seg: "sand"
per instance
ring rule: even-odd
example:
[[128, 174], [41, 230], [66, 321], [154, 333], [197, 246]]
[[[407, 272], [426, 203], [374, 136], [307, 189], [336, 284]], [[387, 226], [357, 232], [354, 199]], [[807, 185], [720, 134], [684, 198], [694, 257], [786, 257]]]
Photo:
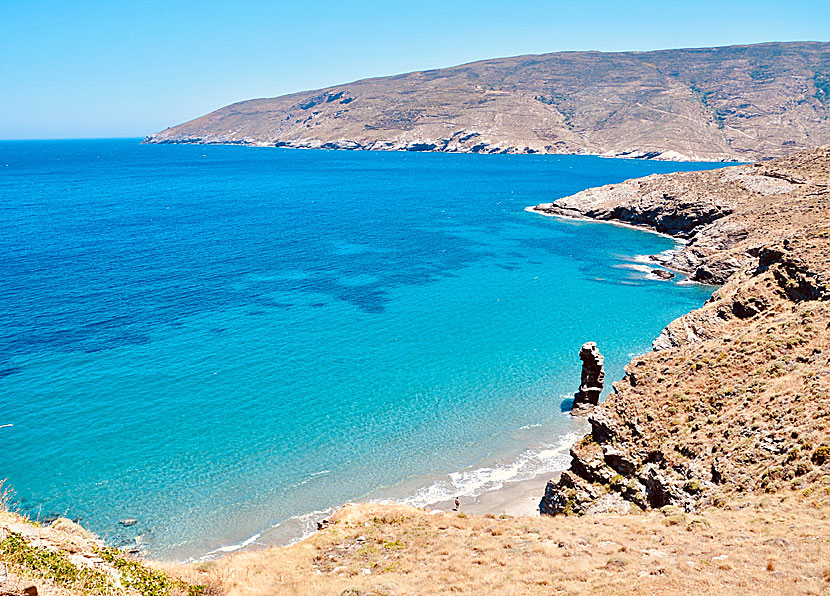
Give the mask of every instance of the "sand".
[[[544, 493], [547, 482], [558, 477], [559, 473], [546, 472], [529, 479], [505, 483], [501, 488], [486, 492], [476, 498], [472, 497], [461, 496], [459, 511], [465, 513], [480, 515], [485, 514], [519, 516], [539, 516], [539, 503]], [[455, 503], [451, 500], [439, 503], [428, 508], [446, 511], [454, 510]]]

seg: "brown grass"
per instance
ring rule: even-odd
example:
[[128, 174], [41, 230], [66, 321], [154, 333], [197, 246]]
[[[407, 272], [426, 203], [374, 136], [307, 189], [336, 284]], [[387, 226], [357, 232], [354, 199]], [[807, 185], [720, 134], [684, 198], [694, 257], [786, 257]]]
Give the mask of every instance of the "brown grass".
[[480, 516], [462, 518], [450, 513], [431, 515], [424, 511], [400, 506], [351, 505], [338, 512], [331, 527], [292, 547], [239, 553], [221, 560], [175, 569], [193, 581], [212, 583], [231, 596], [449, 594], [634, 594], [750, 594], [755, 595], [830, 594], [830, 508], [793, 493], [774, 497], [750, 497], [724, 509], [710, 509], [697, 516], [686, 516], [683, 521], [666, 525], [667, 514], [659, 512], [621, 516], [492, 519]]

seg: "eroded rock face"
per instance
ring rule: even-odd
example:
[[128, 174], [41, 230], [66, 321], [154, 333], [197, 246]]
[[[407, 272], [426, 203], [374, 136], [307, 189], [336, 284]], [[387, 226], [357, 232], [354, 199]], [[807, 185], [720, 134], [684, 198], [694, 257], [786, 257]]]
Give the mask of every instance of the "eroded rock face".
[[604, 364], [604, 358], [600, 353], [595, 342], [587, 342], [582, 347], [578, 355], [582, 361], [581, 384], [579, 390], [575, 395], [574, 402], [574, 408], [587, 405], [597, 405], [604, 386], [605, 373], [603, 368]]

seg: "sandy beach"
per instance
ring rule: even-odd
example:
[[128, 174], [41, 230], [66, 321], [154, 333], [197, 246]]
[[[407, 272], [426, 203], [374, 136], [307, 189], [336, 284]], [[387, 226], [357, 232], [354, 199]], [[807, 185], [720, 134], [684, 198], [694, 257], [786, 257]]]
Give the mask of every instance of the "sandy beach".
[[[545, 472], [525, 480], [505, 483], [501, 488], [483, 493], [476, 498], [463, 496], [459, 497], [460, 503], [459, 512], [480, 515], [491, 514], [495, 515], [526, 516], [539, 516], [539, 503], [544, 493], [546, 484], [549, 480], [558, 478], [559, 472]], [[449, 500], [433, 505], [431, 509], [448, 511], [453, 510], [455, 506], [453, 501]]]

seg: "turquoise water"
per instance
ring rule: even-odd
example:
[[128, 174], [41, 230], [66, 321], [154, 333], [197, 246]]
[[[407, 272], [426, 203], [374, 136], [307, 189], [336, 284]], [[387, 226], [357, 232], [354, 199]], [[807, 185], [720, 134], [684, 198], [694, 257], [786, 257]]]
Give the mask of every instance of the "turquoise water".
[[[589, 187], [652, 173], [714, 166], [615, 160], [578, 156], [506, 156], [312, 151], [209, 146], [140, 146], [136, 140], [0, 142], [0, 427], [0, 459], [0, 478], [7, 478], [25, 511], [40, 518], [66, 512], [119, 545], [139, 538], [153, 556], [179, 559], [201, 555], [253, 538], [260, 543], [308, 527], [318, 512], [349, 500], [390, 498], [425, 505], [459, 494], [473, 498], [487, 488], [567, 465], [567, 440], [581, 428], [562, 411], [579, 382], [578, 348], [585, 340], [596, 340], [606, 357], [609, 381], [675, 317], [703, 303], [712, 288], [650, 279], [636, 258], [673, 248], [670, 238], [603, 224], [560, 221], [525, 212], [523, 208]], [[138, 518], [132, 529], [120, 528], [118, 519]]]

